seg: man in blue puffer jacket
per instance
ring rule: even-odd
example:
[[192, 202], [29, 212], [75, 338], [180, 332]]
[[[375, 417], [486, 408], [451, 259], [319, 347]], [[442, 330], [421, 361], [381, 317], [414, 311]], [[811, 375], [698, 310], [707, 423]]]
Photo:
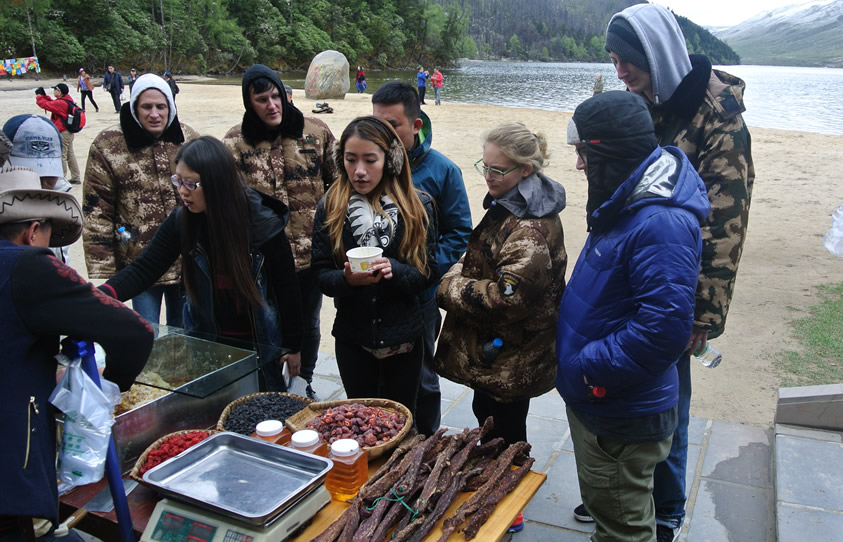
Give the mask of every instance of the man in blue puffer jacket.
[[695, 294], [701, 255], [701, 223], [711, 210], [702, 180], [680, 149], [658, 146], [650, 114], [643, 99], [633, 93], [616, 91], [600, 94], [580, 104], [568, 126], [568, 143], [577, 146], [577, 169], [584, 170], [588, 182], [587, 221], [590, 232], [561, 301], [557, 337], [558, 372], [556, 386], [566, 403], [583, 502], [597, 524], [593, 540], [651, 541], [655, 539], [655, 519], [652, 492], [654, 466], [667, 456], [677, 421], [678, 381], [675, 362], [686, 349], [693, 325]]

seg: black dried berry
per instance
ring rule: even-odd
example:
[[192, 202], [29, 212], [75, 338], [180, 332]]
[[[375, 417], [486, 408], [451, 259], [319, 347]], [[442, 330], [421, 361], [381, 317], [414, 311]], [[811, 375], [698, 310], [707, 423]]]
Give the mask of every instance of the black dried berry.
[[224, 423], [224, 430], [248, 436], [255, 432], [255, 427], [259, 422], [272, 419], [281, 421], [301, 410], [306, 406], [304, 402], [293, 398], [276, 394], [267, 394], [255, 397], [233, 408]]

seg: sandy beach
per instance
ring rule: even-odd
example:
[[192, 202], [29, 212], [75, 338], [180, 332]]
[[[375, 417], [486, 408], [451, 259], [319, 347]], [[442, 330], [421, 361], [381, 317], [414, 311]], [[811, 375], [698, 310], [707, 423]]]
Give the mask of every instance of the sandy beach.
[[[751, 207], [748, 234], [725, 334], [714, 343], [724, 356], [723, 363], [713, 371], [693, 363], [694, 392], [691, 413], [696, 416], [742, 423], [772, 424], [780, 379], [772, 361], [778, 352], [800, 348], [790, 332], [789, 322], [806, 314], [807, 308], [818, 301], [815, 285], [843, 281], [843, 262], [824, 249], [821, 236], [831, 227], [831, 214], [843, 201], [843, 183], [839, 183], [839, 166], [843, 161], [843, 137], [813, 133], [751, 128], [756, 177]], [[433, 123], [433, 146], [453, 160], [463, 171], [475, 225], [482, 218], [485, 183], [471, 166], [482, 154], [482, 134], [499, 123], [517, 121], [548, 137], [552, 156], [545, 173], [565, 186], [569, 205], [561, 214], [571, 271], [586, 237], [585, 209], [586, 185], [584, 175], [575, 169], [575, 152], [563, 140], [570, 113], [448, 103], [444, 93], [442, 106], [426, 105], [424, 109]], [[221, 138], [230, 127], [240, 122], [243, 110], [240, 86], [190, 84], [180, 81], [179, 118], [202, 134]], [[39, 81], [0, 81], [0, 124], [18, 113], [45, 114], [35, 104], [33, 89], [40, 84], [47, 88], [61, 81], [43, 79]], [[100, 131], [118, 122], [109, 95], [100, 88], [94, 92], [101, 110], [98, 114], [89, 106], [86, 128], [76, 136], [74, 147], [80, 167], [84, 172], [89, 145]], [[328, 100], [335, 113], [315, 116], [326, 122], [338, 138], [347, 123], [357, 116], [371, 114], [370, 94], [348, 94], [345, 100]], [[322, 351], [332, 351], [333, 305], [326, 299], [322, 314]], [[71, 249], [73, 267], [86, 276], [81, 240]], [[305, 98], [303, 90], [294, 91], [294, 102], [308, 116], [317, 102]], [[72, 192], [80, 198], [82, 188], [75, 186]], [[81, 98], [72, 85], [75, 100]]]

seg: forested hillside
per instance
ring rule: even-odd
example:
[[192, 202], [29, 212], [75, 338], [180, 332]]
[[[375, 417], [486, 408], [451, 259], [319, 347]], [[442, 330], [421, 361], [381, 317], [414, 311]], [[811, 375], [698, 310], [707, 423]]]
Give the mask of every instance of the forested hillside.
[[[165, 0], [0, 0], [0, 57], [7, 58], [38, 56], [43, 70], [73, 72], [81, 66], [100, 74], [109, 63], [134, 66], [142, 71], [173, 71], [179, 73], [235, 73], [258, 61], [277, 69], [303, 69], [322, 50], [334, 49], [344, 53], [350, 63], [375, 68], [452, 64], [459, 58], [506, 58], [543, 61], [609, 61], [603, 46], [605, 29], [612, 14], [641, 1], [631, 0]], [[703, 29], [680, 17], [691, 52], [708, 53], [716, 64], [740, 62], [732, 50]]]
[[140, 70], [204, 73], [222, 73], [240, 70], [256, 62], [287, 69], [306, 68], [315, 55], [328, 48], [342, 51], [352, 64], [361, 63], [374, 67], [442, 63], [473, 54], [473, 48], [466, 49], [467, 19], [459, 10], [446, 8], [432, 0], [18, 0], [0, 0], [0, 54], [3, 58], [38, 56], [44, 69], [69, 70], [82, 65], [98, 73], [110, 62], [135, 66]]

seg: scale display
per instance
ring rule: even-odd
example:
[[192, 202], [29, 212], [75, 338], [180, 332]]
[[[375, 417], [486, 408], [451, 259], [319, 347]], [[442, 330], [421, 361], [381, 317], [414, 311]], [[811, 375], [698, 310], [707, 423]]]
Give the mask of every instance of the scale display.
[[321, 486], [296, 504], [292, 510], [288, 510], [265, 527], [249, 526], [187, 504], [167, 499], [157, 502], [140, 542], [277, 542], [285, 540], [299, 531], [322, 508], [330, 502], [330, 494]]

